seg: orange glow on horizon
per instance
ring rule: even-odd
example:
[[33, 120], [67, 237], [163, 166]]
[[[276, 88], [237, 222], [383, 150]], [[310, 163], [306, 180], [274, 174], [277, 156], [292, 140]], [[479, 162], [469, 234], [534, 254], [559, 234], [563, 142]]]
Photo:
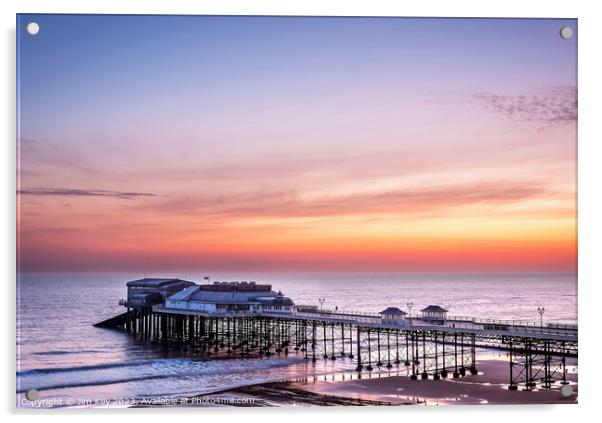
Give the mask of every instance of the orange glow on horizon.
[[[68, 266], [77, 270], [111, 271], [137, 269], [171, 270], [202, 269], [226, 271], [372, 271], [554, 271], [571, 272], [576, 270], [576, 235], [575, 218], [565, 211], [545, 213], [511, 213], [505, 219], [497, 205], [493, 214], [488, 206], [465, 205], [463, 217], [456, 216], [457, 207], [442, 216], [356, 213], [320, 216], [236, 217], [226, 220], [221, 218], [205, 221], [197, 216], [177, 215], [166, 219], [152, 211], [137, 211], [136, 215], [120, 213], [121, 200], [100, 200], [107, 202], [106, 207], [113, 208], [110, 219], [95, 219], [97, 199], [80, 199], [77, 206], [66, 207], [70, 211], [54, 214], [26, 212], [26, 223], [21, 225], [20, 246], [28, 255], [22, 257], [21, 270], [27, 273], [36, 267], [28, 262], [34, 257], [37, 264], [56, 271]], [[29, 227], [32, 221], [42, 226], [47, 219], [63, 228], [48, 232], [52, 236], [40, 237], [39, 231]], [[21, 204], [30, 200], [21, 195]], [[55, 202], [53, 198], [39, 201]]]

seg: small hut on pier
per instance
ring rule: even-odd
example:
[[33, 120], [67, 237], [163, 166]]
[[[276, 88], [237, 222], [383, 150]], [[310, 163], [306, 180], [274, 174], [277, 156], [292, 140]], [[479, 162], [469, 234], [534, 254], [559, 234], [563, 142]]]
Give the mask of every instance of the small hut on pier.
[[389, 307], [379, 313], [383, 322], [384, 323], [405, 324], [405, 317], [407, 313], [396, 307]]
[[438, 305], [429, 305], [429, 306], [421, 310], [422, 314], [422, 320], [423, 320], [432, 324], [444, 325], [447, 318], [447, 310], [443, 308]]

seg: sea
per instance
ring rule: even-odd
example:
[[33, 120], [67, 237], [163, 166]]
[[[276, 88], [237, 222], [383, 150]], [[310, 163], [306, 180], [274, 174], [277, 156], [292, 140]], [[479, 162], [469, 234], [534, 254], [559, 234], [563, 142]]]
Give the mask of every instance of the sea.
[[[57, 275], [19, 275], [17, 282], [17, 301], [16, 386], [18, 407], [47, 407], [126, 406], [147, 398], [180, 398], [220, 391], [235, 387], [258, 383], [334, 375], [353, 371], [354, 363], [350, 359], [308, 361], [294, 354], [257, 359], [209, 360], [156, 346], [139, 343], [121, 331], [92, 327], [96, 323], [123, 312], [117, 301], [126, 296], [126, 281], [144, 277], [140, 275]], [[408, 302], [413, 304], [412, 314], [431, 304], [442, 305], [451, 315], [539, 322], [538, 308], [544, 308], [543, 322], [577, 323], [577, 275], [572, 273], [423, 273], [417, 274], [212, 274], [210, 280], [235, 281], [254, 281], [268, 284], [300, 304], [318, 305], [323, 298], [322, 308], [366, 312], [378, 312], [390, 305], [408, 311]], [[147, 277], [178, 277], [202, 283], [202, 275], [184, 275], [160, 274]], [[24, 399], [26, 392], [34, 389], [42, 401], [32, 402]]]

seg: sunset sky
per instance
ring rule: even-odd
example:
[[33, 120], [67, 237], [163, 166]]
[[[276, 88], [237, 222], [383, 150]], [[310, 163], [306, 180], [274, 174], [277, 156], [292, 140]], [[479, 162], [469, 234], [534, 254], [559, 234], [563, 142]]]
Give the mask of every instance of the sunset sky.
[[[529, 20], [219, 17], [178, 17], [21, 15], [18, 24], [19, 161], [18, 206], [20, 272], [198, 271], [269, 272], [576, 271], [576, 37], [567, 41], [558, 35], [563, 24], [578, 32], [574, 20]], [[40, 34], [31, 37], [23, 29], [30, 20], [40, 23]]]

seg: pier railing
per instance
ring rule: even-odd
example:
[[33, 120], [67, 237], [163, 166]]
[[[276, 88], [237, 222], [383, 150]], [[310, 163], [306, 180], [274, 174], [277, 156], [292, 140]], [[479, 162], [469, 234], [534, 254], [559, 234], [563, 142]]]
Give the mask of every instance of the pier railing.
[[[465, 316], [448, 316], [442, 325], [436, 326], [456, 327], [461, 328], [460, 324], [470, 324], [479, 329], [489, 328], [502, 330], [509, 329], [520, 332], [533, 332], [553, 334], [560, 334], [578, 330], [578, 326], [574, 324], [549, 322], [544, 324], [532, 321], [514, 320], [506, 320]], [[378, 321], [382, 320], [381, 315], [377, 313], [361, 311], [335, 310], [316, 310], [304, 309], [293, 314], [300, 316], [320, 316], [330, 318], [338, 318], [342, 319], [349, 318], [359, 322], [361, 318], [365, 322]], [[428, 320], [424, 320], [421, 315], [406, 315], [405, 322], [407, 326], [411, 326], [415, 324], [424, 325], [433, 325]]]
[[[550, 323], [542, 324], [528, 321], [512, 320], [504, 320], [463, 316], [450, 316], [441, 324], [437, 324], [420, 316], [407, 315], [402, 321], [384, 321], [379, 313], [341, 310], [305, 310], [285, 314], [291, 317], [343, 321], [358, 323], [379, 324], [400, 327], [434, 327], [456, 329], [488, 330], [502, 332], [506, 331], [510, 333], [534, 333], [550, 335], [577, 335], [577, 325], [561, 323]], [[285, 316], [282, 312], [261, 312], [260, 315]]]
[[551, 334], [559, 334], [576, 333], [579, 327], [575, 324], [548, 322], [547, 323], [519, 320], [505, 320], [464, 316], [449, 316], [446, 322], [446, 326], [463, 327], [462, 325], [473, 325], [478, 328], [485, 329], [506, 331]]
[[562, 329], [573, 330], [577, 330], [577, 325], [575, 324], [548, 322], [544, 324], [532, 321], [520, 320], [506, 320], [465, 316], [448, 316], [446, 320], [457, 322], [469, 322], [481, 324], [507, 325], [512, 326], [540, 327]]
[[360, 311], [346, 310], [315, 310], [317, 311], [307, 310], [303, 309], [302, 311], [298, 311], [298, 313], [310, 314], [314, 314], [328, 316], [336, 315], [337, 316], [343, 315], [352, 316], [364, 317], [381, 318], [380, 314], [371, 312]]
[[219, 310], [211, 312], [181, 308], [166, 308], [164, 304], [152, 306], [154, 311], [171, 311], [179, 313], [228, 317], [241, 317], [268, 316], [284, 318], [319, 320], [400, 327], [431, 327], [436, 328], [481, 330], [499, 332], [554, 335], [577, 335], [577, 325], [571, 324], [550, 322], [544, 324], [531, 321], [491, 319], [466, 316], [449, 316], [439, 324], [427, 319], [423, 319], [421, 315], [406, 315], [404, 319], [397, 321], [384, 320], [379, 313], [360, 311], [338, 310], [323, 310], [308, 308], [303, 308], [289, 312], [277, 311]]

